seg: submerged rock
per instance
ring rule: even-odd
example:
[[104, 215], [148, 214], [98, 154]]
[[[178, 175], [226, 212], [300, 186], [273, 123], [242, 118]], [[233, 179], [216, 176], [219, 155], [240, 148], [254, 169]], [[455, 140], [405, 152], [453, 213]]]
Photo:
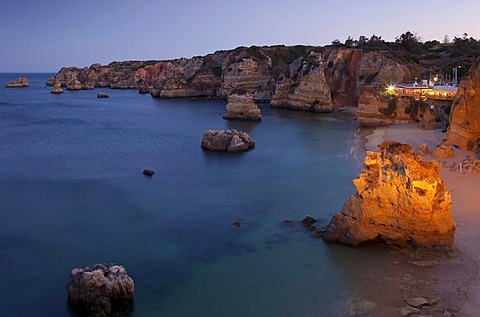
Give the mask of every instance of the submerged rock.
[[419, 156], [414, 154], [411, 146], [395, 142], [383, 142], [378, 152], [368, 152], [364, 162], [364, 171], [354, 182], [357, 193], [349, 198], [342, 210], [333, 217], [327, 227], [324, 237], [327, 242], [336, 242], [353, 246], [366, 243], [376, 243], [389, 246], [395, 246], [412, 250], [450, 250], [454, 240], [455, 226], [451, 213], [451, 195], [439, 175], [440, 167], [436, 162], [423, 162]]
[[108, 94], [103, 92], [99, 92], [97, 95], [97, 98], [109, 98], [109, 95]]
[[211, 130], [211, 129], [204, 133], [201, 145], [202, 148], [207, 150], [214, 151], [239, 152], [246, 151], [250, 149], [255, 147], [255, 143], [251, 137], [245, 132], [232, 129], [230, 130]]
[[144, 169], [143, 172], [143, 174], [149, 176], [153, 176], [155, 173], [155, 171], [151, 169]]
[[96, 265], [73, 269], [70, 273], [71, 280], [66, 287], [70, 304], [77, 308], [88, 311], [88, 316], [110, 316], [114, 313], [128, 310], [134, 298], [134, 282], [128, 274], [123, 266], [112, 264], [94, 264]]
[[417, 146], [415, 150], [415, 153], [420, 156], [425, 156], [430, 154], [429, 147], [428, 149], [428, 144], [424, 143], [422, 143]]

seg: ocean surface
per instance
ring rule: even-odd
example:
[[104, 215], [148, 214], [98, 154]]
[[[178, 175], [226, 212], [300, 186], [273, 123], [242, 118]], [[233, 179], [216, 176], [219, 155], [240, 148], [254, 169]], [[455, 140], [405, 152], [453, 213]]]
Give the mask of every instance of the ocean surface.
[[[390, 263], [396, 255], [381, 248], [351, 248], [322, 242], [298, 224], [307, 214], [319, 219], [319, 227], [325, 226], [331, 217], [355, 191], [351, 181], [361, 172], [361, 166], [352, 156], [351, 152], [357, 127], [352, 113], [318, 114], [271, 108], [266, 104], [260, 106], [264, 116], [261, 122], [226, 121], [221, 118], [225, 112], [225, 101], [208, 99], [156, 99], [133, 90], [115, 90], [67, 91], [60, 95], [52, 95], [44, 83], [50, 74], [26, 74], [31, 85], [27, 88], [7, 89], [4, 84], [22, 74], [0, 74], [0, 316], [78, 316], [68, 306], [65, 288], [71, 269], [101, 262], [112, 262], [124, 265], [134, 280], [136, 289], [134, 308], [129, 316], [346, 316], [353, 302], [374, 299], [372, 294], [382, 292], [385, 263]], [[204, 131], [211, 129], [234, 128], [248, 132], [256, 142], [256, 149], [240, 154], [214, 153], [202, 150], [200, 144]], [[152, 178], [141, 173], [146, 167], [157, 171]], [[110, 99], [96, 99], [98, 91], [108, 92]], [[241, 227], [231, 226], [234, 221], [240, 221]]]

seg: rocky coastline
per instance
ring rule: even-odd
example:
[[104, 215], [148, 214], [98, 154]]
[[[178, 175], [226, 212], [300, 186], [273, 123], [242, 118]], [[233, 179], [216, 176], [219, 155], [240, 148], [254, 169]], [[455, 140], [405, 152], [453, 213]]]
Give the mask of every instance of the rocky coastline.
[[282, 46], [261, 47], [254, 46], [216, 52], [208, 55], [164, 61], [137, 61], [113, 62], [107, 65], [94, 64], [89, 67], [62, 67], [54, 77], [47, 79], [47, 85], [61, 84], [61, 86], [71, 90], [107, 87], [114, 89], [137, 89], [142, 93], [149, 91], [153, 97], [164, 98], [186, 98], [197, 97], [226, 98], [236, 91], [244, 91], [252, 95], [255, 102], [270, 102], [273, 107], [282, 107], [307, 111], [328, 112], [347, 106], [357, 106], [366, 87], [385, 86], [392, 82], [399, 82], [411, 80], [420, 74], [419, 70], [409, 65], [403, 65], [394, 61], [384, 54], [348, 48], [301, 46], [286, 47]]

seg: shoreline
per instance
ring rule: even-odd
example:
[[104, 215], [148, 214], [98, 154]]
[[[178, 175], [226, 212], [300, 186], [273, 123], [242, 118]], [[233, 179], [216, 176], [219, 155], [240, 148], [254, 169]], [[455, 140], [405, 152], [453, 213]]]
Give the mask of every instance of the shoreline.
[[[451, 259], [433, 258], [425, 259], [434, 264], [423, 267], [412, 267], [410, 275], [418, 280], [425, 282], [415, 286], [415, 292], [405, 291], [405, 297], [414, 297], [421, 293], [428, 300], [433, 299], [455, 316], [473, 316], [477, 314], [480, 306], [480, 294], [478, 285], [480, 277], [480, 224], [480, 174], [452, 172], [448, 166], [455, 162], [461, 162], [465, 157], [474, 153], [464, 150], [454, 149], [454, 157], [443, 159], [433, 158], [431, 154], [422, 157], [423, 160], [430, 161], [434, 160], [441, 165], [441, 176], [452, 195], [452, 206], [451, 211], [457, 226], [455, 234], [454, 250], [455, 256]], [[357, 162], [361, 155], [361, 151], [378, 151], [378, 145], [385, 141], [397, 141], [411, 145], [415, 149], [420, 143], [427, 143], [430, 151], [442, 143], [443, 133], [439, 130], [421, 130], [417, 123], [412, 124], [401, 124], [372, 128], [366, 128], [364, 132], [361, 127], [355, 135], [354, 148], [352, 153]], [[391, 281], [394, 287], [402, 288], [400, 281]], [[364, 152], [362, 158], [366, 157]]]

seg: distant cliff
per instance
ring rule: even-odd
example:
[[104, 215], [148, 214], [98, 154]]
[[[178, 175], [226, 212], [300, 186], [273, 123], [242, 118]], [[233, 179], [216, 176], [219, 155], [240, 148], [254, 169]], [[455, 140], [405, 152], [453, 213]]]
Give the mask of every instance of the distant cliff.
[[218, 51], [210, 55], [164, 61], [139, 61], [113, 62], [107, 65], [94, 64], [86, 68], [64, 67], [53, 77], [49, 78], [47, 84], [53, 85], [57, 82], [68, 89], [91, 89], [95, 87], [108, 87], [116, 89], [137, 89], [151, 92], [152, 96], [163, 98], [192, 97], [206, 97], [225, 98], [234, 92], [240, 90], [251, 94], [255, 101], [271, 102], [273, 106], [313, 111], [326, 112], [345, 106], [357, 106], [366, 87], [411, 80], [420, 74], [414, 68], [397, 63], [384, 54], [375, 52], [366, 52], [359, 49], [324, 47], [296, 46], [290, 47], [281, 46], [263, 47], [253, 46], [248, 48], [244, 47], [226, 51]]

